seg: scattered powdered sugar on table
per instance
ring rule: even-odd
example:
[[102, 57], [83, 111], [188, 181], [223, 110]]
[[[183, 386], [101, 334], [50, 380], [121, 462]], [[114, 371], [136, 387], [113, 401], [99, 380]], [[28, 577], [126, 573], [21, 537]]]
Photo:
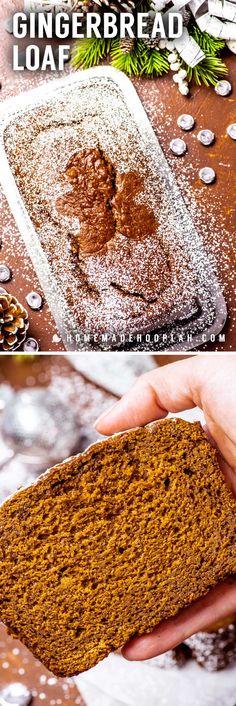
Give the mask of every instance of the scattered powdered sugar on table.
[[[230, 227], [234, 217], [232, 210], [226, 208], [228, 197], [228, 188], [233, 187], [233, 176], [235, 172], [235, 160], [232, 152], [231, 163], [225, 164], [225, 179], [221, 189], [215, 193], [215, 188], [211, 189], [203, 185], [196, 186], [197, 168], [196, 155], [191, 156], [191, 140], [197, 139], [198, 126], [212, 128], [211, 115], [206, 113], [207, 96], [200, 109], [196, 109], [194, 97], [191, 102], [191, 107], [187, 108], [186, 112], [190, 112], [196, 120], [194, 131], [188, 136], [189, 144], [189, 149], [184, 158], [178, 158], [172, 155], [170, 150], [165, 148], [165, 152], [169, 165], [175, 173], [178, 185], [191, 217], [198, 232], [201, 236], [209, 259], [221, 285], [225, 284], [225, 293], [228, 305], [231, 312], [230, 326], [231, 330], [235, 329], [235, 269], [232, 265], [235, 261], [236, 252], [234, 228]], [[177, 126], [175, 115], [176, 109], [176, 102], [175, 97], [169, 107], [169, 113], [166, 112], [165, 93], [164, 100], [160, 100], [158, 111], [159, 117], [162, 113], [166, 116], [164, 120], [159, 120], [156, 131], [160, 140], [161, 144], [165, 144], [165, 138], [166, 132], [171, 133], [175, 136], [185, 136]], [[156, 106], [148, 83], [144, 87], [141, 79], [134, 79], [138, 90], [140, 85], [141, 98], [144, 102], [151, 124], [156, 125]], [[216, 149], [218, 142], [222, 137], [224, 130], [222, 121], [216, 129], [216, 143], [213, 147], [213, 153], [215, 157], [216, 170], [218, 179], [217, 163], [221, 165], [217, 158], [224, 153]], [[201, 167], [208, 163], [208, 151], [205, 147], [201, 154]], [[220, 102], [218, 106], [220, 111], [224, 106], [226, 117], [230, 110], [230, 104]], [[169, 90], [174, 92], [175, 87], [170, 85]], [[227, 351], [234, 346], [228, 345]], [[218, 350], [217, 341], [214, 349]], [[209, 92], [214, 90], [208, 88]]]
[[56, 329], [55, 323], [52, 319], [49, 313], [47, 304], [44, 299], [42, 310], [36, 312], [32, 312], [25, 299], [26, 295], [33, 290], [39, 292], [43, 297], [43, 294], [32, 265], [30, 261], [23, 242], [18, 232], [13, 216], [7, 206], [6, 200], [0, 189], [0, 208], [2, 215], [2, 219], [1, 238], [2, 242], [1, 251], [1, 262], [10, 267], [12, 274], [12, 280], [3, 286], [10, 293], [15, 295], [28, 311], [30, 324], [29, 335], [34, 337], [39, 341], [40, 349], [44, 348], [42, 344], [45, 340], [50, 342]]

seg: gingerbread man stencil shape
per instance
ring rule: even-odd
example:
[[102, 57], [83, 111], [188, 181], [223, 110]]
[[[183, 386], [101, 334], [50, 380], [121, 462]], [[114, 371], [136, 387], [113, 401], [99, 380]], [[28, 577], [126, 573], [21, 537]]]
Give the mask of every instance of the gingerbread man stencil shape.
[[57, 199], [56, 206], [58, 212], [67, 217], [77, 217], [80, 221], [80, 229], [76, 236], [74, 249], [84, 255], [89, 256], [99, 253], [114, 236], [118, 232], [130, 239], [138, 241], [143, 240], [146, 236], [155, 234], [157, 223], [153, 211], [148, 209], [146, 205], [136, 202], [137, 196], [142, 193], [142, 180], [137, 172], [128, 172], [116, 174], [111, 162], [98, 147], [83, 150], [73, 155], [68, 164], [65, 175], [72, 187], [72, 191]]

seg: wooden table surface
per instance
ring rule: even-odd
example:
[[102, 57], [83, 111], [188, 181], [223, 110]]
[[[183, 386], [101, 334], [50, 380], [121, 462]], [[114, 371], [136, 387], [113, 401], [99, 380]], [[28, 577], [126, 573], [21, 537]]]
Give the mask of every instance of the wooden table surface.
[[41, 706], [43, 701], [47, 706], [55, 706], [60, 704], [60, 706], [86, 706], [73, 680], [57, 678], [50, 672], [37, 660], [33, 656], [29, 651], [22, 643], [8, 635], [6, 628], [0, 622], [0, 691], [13, 683], [22, 683], [32, 694], [31, 706]]
[[[226, 126], [236, 121], [236, 55], [228, 54], [225, 59], [229, 70], [229, 78], [233, 86], [232, 94], [226, 98], [218, 97], [212, 88], [191, 88], [191, 95], [186, 98], [180, 95], [170, 75], [154, 80], [135, 78], [134, 84], [168, 160], [175, 174], [198, 231], [202, 236], [205, 248], [214, 261], [219, 280], [223, 286], [229, 314], [225, 330], [225, 342], [221, 343], [207, 344], [202, 350], [216, 350], [232, 351], [236, 349], [235, 306], [236, 262], [235, 251], [236, 213], [236, 143], [226, 135]], [[36, 275], [5, 198], [0, 192], [2, 247], [0, 253], [0, 261], [9, 265], [14, 273], [12, 279], [7, 287], [8, 291], [14, 292], [23, 303], [28, 292], [32, 290], [41, 291]], [[1, 71], [0, 78], [2, 82], [1, 99], [2, 101], [32, 87], [54, 79], [55, 73], [45, 74], [25, 72], [13, 72], [11, 68], [11, 54], [12, 38], [4, 29], [2, 19], [21, 6], [21, 0], [3, 0], [0, 11]], [[42, 311], [38, 312], [29, 311], [30, 325], [29, 334], [39, 340], [41, 350], [60, 351], [64, 348], [47, 305], [45, 302]], [[176, 136], [183, 136], [182, 131], [177, 126], [177, 116], [184, 112], [192, 113], [196, 121], [196, 126], [193, 131], [184, 134], [188, 148], [187, 155], [178, 159], [170, 152], [169, 145], [171, 139]], [[200, 128], [209, 128], [215, 132], [216, 138], [214, 145], [208, 148], [203, 147], [196, 138], [197, 133]], [[202, 184], [198, 176], [198, 170], [204, 166], [212, 166], [216, 172], [216, 182], [210, 186]]]

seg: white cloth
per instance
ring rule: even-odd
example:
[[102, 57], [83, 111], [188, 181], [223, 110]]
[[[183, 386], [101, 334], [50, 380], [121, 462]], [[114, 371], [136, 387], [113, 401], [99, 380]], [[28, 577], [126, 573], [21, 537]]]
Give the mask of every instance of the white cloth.
[[112, 654], [92, 669], [74, 679], [88, 706], [234, 706], [236, 689], [236, 668], [229, 668], [217, 673], [209, 673], [192, 661], [182, 668], [174, 668], [166, 670], [151, 666], [146, 662], [129, 662], [117, 655]]

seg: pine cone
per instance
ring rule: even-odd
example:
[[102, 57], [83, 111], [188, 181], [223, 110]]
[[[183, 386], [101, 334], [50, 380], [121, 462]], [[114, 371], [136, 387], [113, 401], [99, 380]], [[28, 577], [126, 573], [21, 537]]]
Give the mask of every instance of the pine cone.
[[180, 11], [183, 17], [183, 24], [186, 28], [187, 27], [191, 18], [191, 10], [186, 6], [181, 10]]
[[8, 293], [4, 294], [0, 294], [0, 350], [10, 352], [17, 349], [22, 344], [26, 337], [26, 333], [29, 325], [28, 320], [28, 315], [26, 311], [16, 298]]
[[97, 12], [101, 14], [106, 11], [113, 11], [117, 12], [128, 11], [132, 10], [134, 8], [135, 4], [133, 0], [74, 0], [73, 11], [86, 13], [87, 12]]
[[127, 37], [120, 40], [120, 48], [123, 54], [127, 54], [134, 50], [135, 43], [135, 39], [128, 37]]
[[101, 13], [102, 4], [101, 0], [75, 0], [72, 8], [74, 13], [75, 12], [81, 12], [85, 13], [90, 12], [96, 12]]
[[159, 51], [159, 45], [160, 37], [151, 38], [152, 30], [153, 30], [154, 18], [154, 13], [150, 13], [146, 23], [145, 33], [146, 35], [146, 33], [150, 35], [149, 38], [143, 38], [143, 41], [146, 47], [151, 50], [155, 50]]

